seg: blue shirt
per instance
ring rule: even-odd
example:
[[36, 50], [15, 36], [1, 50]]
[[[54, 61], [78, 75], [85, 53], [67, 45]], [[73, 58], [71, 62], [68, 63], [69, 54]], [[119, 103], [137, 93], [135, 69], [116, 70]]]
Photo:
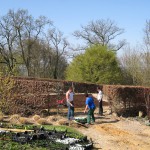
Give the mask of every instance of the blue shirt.
[[92, 97], [87, 97], [86, 100], [86, 106], [87, 104], [89, 109], [94, 109], [95, 107], [94, 101]]

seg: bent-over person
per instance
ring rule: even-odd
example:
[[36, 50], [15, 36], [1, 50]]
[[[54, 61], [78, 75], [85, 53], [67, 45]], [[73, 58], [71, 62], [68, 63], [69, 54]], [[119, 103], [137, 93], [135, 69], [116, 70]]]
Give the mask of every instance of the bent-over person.
[[87, 110], [87, 126], [89, 124], [93, 124], [95, 121], [94, 113], [96, 106], [95, 106], [93, 97], [88, 95], [89, 94], [85, 94], [86, 100], [85, 105], [86, 103], [86, 106], [84, 112], [84, 114]]

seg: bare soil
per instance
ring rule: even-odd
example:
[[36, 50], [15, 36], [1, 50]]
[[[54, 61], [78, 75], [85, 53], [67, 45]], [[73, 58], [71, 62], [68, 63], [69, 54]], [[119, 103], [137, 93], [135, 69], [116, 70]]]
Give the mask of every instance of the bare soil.
[[88, 136], [88, 138], [91, 138], [94, 143], [94, 145], [95, 149], [112, 150], [150, 150], [150, 126], [145, 126], [147, 125], [143, 124], [136, 120], [131, 120], [128, 118], [118, 117], [113, 115], [109, 115], [108, 112], [108, 108], [106, 107], [104, 107], [104, 116], [100, 116], [97, 114], [95, 114], [96, 120], [95, 124], [93, 125], [91, 125], [87, 128], [81, 127], [76, 129], [78, 130], [82, 133]]

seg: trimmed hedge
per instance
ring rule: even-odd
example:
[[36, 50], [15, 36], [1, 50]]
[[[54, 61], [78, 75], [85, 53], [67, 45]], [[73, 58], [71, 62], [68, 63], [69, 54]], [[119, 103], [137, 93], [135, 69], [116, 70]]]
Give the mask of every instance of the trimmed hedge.
[[45, 79], [33, 78], [13, 77], [13, 80], [15, 80], [15, 85], [13, 89], [13, 93], [15, 93], [12, 104], [11, 103], [11, 108], [9, 111], [10, 114], [14, 114], [18, 113], [25, 116], [36, 114], [40, 114], [41, 113], [43, 109], [57, 108], [57, 100], [60, 100], [65, 98], [65, 94], [66, 92], [69, 88], [71, 86], [73, 87], [75, 94], [75, 98], [74, 96], [75, 102], [75, 107], [85, 107], [85, 98], [83, 93], [87, 92], [91, 93], [95, 93], [98, 85], [90, 83], [84, 83], [68, 81], [60, 80], [53, 80]]
[[117, 113], [120, 115], [124, 114], [127, 115], [137, 115], [139, 111], [143, 111], [144, 113], [148, 115], [149, 119], [150, 119], [150, 87], [133, 86], [111, 85], [101, 85], [89, 83], [72, 82], [72, 81], [57, 80], [41, 79], [35, 78], [13, 77], [13, 78], [15, 82], [13, 90], [14, 95], [13, 99], [11, 103], [11, 108], [9, 111], [10, 114], [14, 114], [17, 113], [22, 114], [26, 116], [27, 115], [40, 114], [40, 112], [44, 109], [48, 109], [53, 107], [57, 108], [57, 104], [56, 101], [64, 98], [65, 97], [65, 93], [71, 85], [72, 86], [73, 86], [75, 94], [75, 107], [85, 107], [85, 98], [83, 94], [86, 92], [91, 93], [96, 93], [97, 86], [103, 87], [103, 91], [104, 93], [107, 97], [107, 99], [112, 111]]
[[134, 86], [130, 86], [112, 85], [106, 85], [102, 87], [105, 94], [106, 95], [110, 106], [112, 111], [115, 112], [120, 115], [124, 114], [129, 115], [137, 115], [139, 111], [143, 111], [146, 115], [146, 112], [148, 116], [150, 119], [150, 88], [148, 87]]

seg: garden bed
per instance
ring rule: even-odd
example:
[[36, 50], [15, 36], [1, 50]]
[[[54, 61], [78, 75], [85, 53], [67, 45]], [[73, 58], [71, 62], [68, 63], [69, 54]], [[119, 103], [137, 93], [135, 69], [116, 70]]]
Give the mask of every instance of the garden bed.
[[[0, 149], [10, 149], [11, 146], [11, 149], [19, 150], [22, 149], [34, 149], [47, 150], [45, 149], [55, 150], [59, 149], [60, 150], [67, 150], [76, 149], [87, 150], [91, 150], [93, 146], [93, 144], [92, 142], [88, 140], [86, 136], [84, 136], [73, 129], [65, 126], [43, 126], [23, 125], [13, 125], [11, 126], [7, 124], [7, 126], [6, 126], [6, 123], [5, 125], [1, 126], [0, 133]], [[12, 129], [20, 130], [20, 132], [13, 132], [9, 130]], [[5, 126], [5, 130], [3, 127]], [[6, 128], [6, 127], [9, 127], [7, 129]]]

